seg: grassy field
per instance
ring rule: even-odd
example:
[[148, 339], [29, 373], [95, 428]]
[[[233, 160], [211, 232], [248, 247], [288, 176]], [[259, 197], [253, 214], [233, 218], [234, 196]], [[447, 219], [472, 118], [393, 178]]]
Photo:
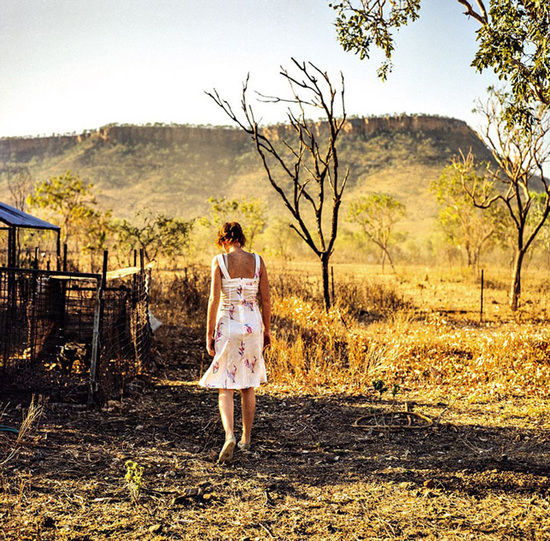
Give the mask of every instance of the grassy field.
[[[543, 270], [526, 274], [521, 312], [512, 314], [507, 307], [507, 271], [488, 268], [484, 322], [479, 322], [479, 282], [462, 269], [398, 268], [397, 275], [381, 274], [378, 267], [335, 265], [335, 306], [326, 314], [320, 303], [317, 266], [297, 262], [284, 268], [271, 267], [274, 343], [267, 357], [269, 383], [260, 389], [252, 453], [237, 453], [232, 463], [222, 467], [215, 462], [223, 437], [216, 407], [216, 395], [195, 385], [209, 361], [203, 347], [204, 318], [209, 269], [198, 266], [175, 272], [158, 272], [153, 290], [153, 312], [164, 323], [156, 335], [156, 372], [129, 384], [121, 401], [111, 401], [102, 411], [46, 402], [42, 418], [21, 442], [17, 454], [2, 466], [0, 478], [0, 539], [293, 539], [547, 539], [550, 535], [550, 394], [550, 331], [548, 324], [549, 281]], [[16, 424], [27, 404], [9, 403], [0, 423]], [[128, 459], [143, 467], [142, 480], [130, 488], [126, 479]], [[13, 437], [4, 434], [0, 443], [3, 458], [14, 447]]]

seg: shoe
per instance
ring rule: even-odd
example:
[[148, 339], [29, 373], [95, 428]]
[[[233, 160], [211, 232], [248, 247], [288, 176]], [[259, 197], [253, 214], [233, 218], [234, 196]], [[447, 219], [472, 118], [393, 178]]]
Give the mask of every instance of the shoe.
[[250, 449], [251, 444], [250, 443], [246, 443], [242, 441], [239, 441], [238, 446], [241, 451], [249, 451]]
[[230, 438], [226, 439], [223, 447], [219, 455], [218, 462], [221, 463], [229, 461], [232, 459], [233, 455], [234, 448], [236, 444], [236, 439], [233, 435]]

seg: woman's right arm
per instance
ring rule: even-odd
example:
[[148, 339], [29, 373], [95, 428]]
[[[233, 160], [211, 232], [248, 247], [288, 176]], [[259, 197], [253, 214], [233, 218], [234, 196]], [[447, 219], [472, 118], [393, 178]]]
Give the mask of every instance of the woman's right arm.
[[264, 329], [264, 348], [271, 345], [270, 329], [271, 313], [271, 308], [269, 286], [269, 282], [266, 268], [262, 258], [260, 258], [260, 274], [259, 291], [261, 299], [262, 314], [262, 318]]
[[217, 258], [214, 258], [212, 262], [210, 295], [209, 298], [207, 315], [206, 336], [206, 348], [210, 356], [215, 356], [214, 341], [214, 336], [216, 317], [220, 300], [221, 284], [221, 272], [218, 263]]

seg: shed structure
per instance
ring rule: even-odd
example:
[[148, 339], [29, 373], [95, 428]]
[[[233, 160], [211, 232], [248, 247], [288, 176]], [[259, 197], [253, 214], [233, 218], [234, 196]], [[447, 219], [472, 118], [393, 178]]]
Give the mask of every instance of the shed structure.
[[0, 222], [4, 226], [0, 226], [0, 230], [8, 230], [8, 250], [7, 267], [14, 268], [19, 266], [17, 244], [17, 229], [26, 229], [49, 230], [56, 232], [56, 248], [57, 270], [60, 270], [60, 227], [38, 218], [0, 201]]
[[[109, 397], [120, 396], [125, 381], [146, 369], [151, 359], [151, 330], [149, 316], [149, 295], [151, 267], [145, 266], [143, 251], [133, 253], [133, 266], [108, 272], [108, 252], [104, 250], [102, 273], [85, 273], [67, 269], [66, 244], [61, 258], [59, 227], [0, 201], [0, 231], [8, 231], [7, 267], [0, 264], [0, 395], [21, 390], [46, 393], [66, 401], [81, 400], [84, 393], [89, 403], [101, 403]], [[18, 233], [20, 229], [49, 230], [56, 235], [56, 270], [39, 268], [36, 247], [34, 263], [24, 267], [18, 244]]]

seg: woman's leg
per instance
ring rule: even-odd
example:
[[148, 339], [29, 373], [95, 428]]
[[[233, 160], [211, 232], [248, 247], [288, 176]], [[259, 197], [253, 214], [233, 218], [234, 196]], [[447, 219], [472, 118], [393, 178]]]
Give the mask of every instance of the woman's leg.
[[220, 414], [225, 434], [226, 439], [230, 438], [233, 434], [234, 430], [234, 401], [233, 399], [234, 389], [219, 389], [219, 394], [218, 401]]
[[252, 426], [254, 418], [256, 402], [255, 395], [255, 389], [251, 386], [250, 388], [242, 389], [241, 392], [242, 418], [243, 429], [241, 442], [246, 443], [250, 443]]

